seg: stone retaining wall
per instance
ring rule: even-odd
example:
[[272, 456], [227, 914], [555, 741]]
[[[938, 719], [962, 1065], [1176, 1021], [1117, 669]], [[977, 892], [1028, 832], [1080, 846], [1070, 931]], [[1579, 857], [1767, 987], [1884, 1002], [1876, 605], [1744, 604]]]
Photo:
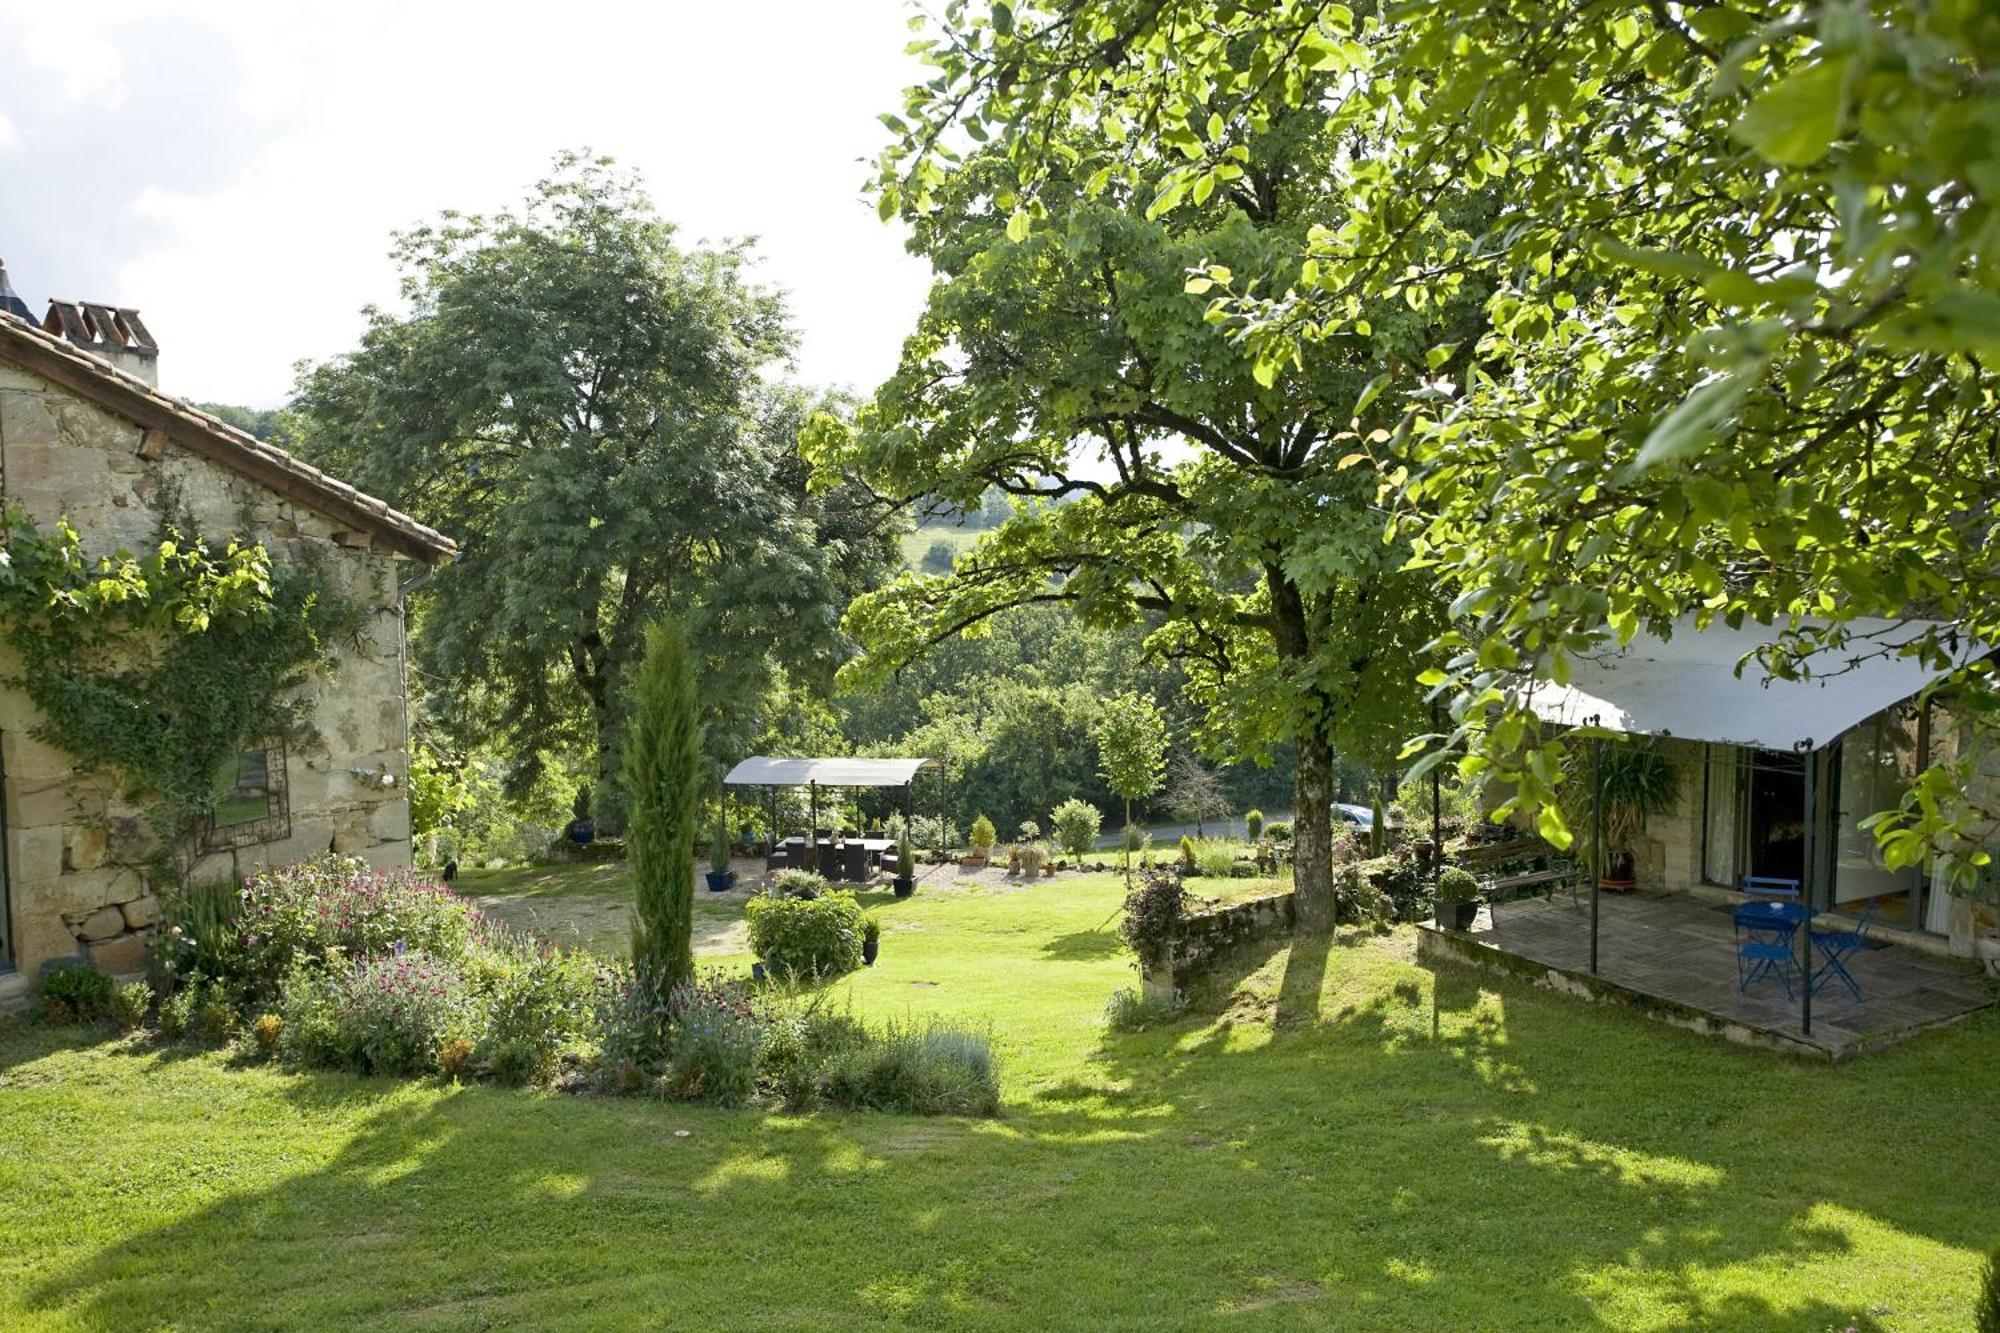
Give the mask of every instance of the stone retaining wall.
[[1166, 967], [1141, 969], [1145, 994], [1152, 998], [1166, 998], [1188, 986], [1217, 956], [1244, 942], [1292, 931], [1295, 919], [1294, 892], [1285, 891], [1193, 913], [1185, 919], [1171, 959]]

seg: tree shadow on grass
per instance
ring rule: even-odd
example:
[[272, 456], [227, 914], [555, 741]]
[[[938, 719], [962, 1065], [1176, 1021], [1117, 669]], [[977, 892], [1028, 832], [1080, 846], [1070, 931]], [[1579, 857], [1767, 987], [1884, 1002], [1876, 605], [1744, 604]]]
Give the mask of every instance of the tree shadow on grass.
[[1042, 945], [1040, 951], [1047, 958], [1065, 961], [1090, 961], [1117, 956], [1125, 952], [1127, 947], [1114, 928], [1075, 931], [1052, 938]]
[[[1850, 1124], [1975, 1061], [2000, 1031], [1987, 1019], [1881, 1061], [1882, 1093], [1871, 1070], [1825, 1070], [1715, 1045], [1501, 980], [1328, 947], [1317, 960], [1262, 955], [1281, 995], [1319, 969], [1321, 995], [1361, 994], [1311, 1022], [1248, 1022], [1238, 1008], [1100, 1044], [1089, 1066], [983, 1122], [828, 1114], [806, 1117], [321, 1076], [287, 1076], [268, 1120], [209, 1121], [148, 1166], [206, 1181], [211, 1197], [157, 1226], [88, 1239], [29, 1289], [30, 1306], [92, 1325], [338, 1326], [396, 1320], [461, 1326], [631, 1323], [668, 1308], [695, 1327], [923, 1324], [952, 1327], [1097, 1328], [1264, 1313], [1294, 1326], [1877, 1328], [1850, 1257], [1880, 1243], [1879, 1226], [1965, 1249], [1988, 1242], [1951, 1187], [1990, 1173], [1989, 1132], [1961, 1109], [1936, 1123], [1922, 1159], [1828, 1170], [1812, 1133], [1750, 1142], [1745, 1126]], [[233, 1158], [260, 1160], [329, 1122], [337, 1128], [277, 1179], [213, 1194]], [[1960, 1078], [1972, 1106], [2000, 1099], [2000, 1078], [1974, 1071]], [[76, 1209], [116, 1207], [93, 1179]]]

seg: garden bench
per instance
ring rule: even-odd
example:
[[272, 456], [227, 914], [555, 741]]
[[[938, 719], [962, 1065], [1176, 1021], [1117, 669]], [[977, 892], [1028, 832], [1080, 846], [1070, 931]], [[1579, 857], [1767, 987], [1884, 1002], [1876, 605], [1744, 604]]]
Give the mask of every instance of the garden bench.
[[1494, 909], [1505, 899], [1529, 896], [1538, 890], [1545, 901], [1552, 900], [1554, 892], [1560, 887], [1568, 887], [1574, 905], [1578, 905], [1578, 868], [1573, 865], [1561, 865], [1553, 868], [1501, 877], [1483, 883], [1481, 887]]

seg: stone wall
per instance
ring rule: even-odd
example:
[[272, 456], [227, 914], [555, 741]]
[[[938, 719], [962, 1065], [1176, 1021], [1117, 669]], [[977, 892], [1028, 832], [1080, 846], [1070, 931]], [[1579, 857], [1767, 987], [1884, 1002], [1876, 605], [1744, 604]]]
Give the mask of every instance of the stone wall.
[[1241, 902], [1192, 912], [1185, 918], [1171, 960], [1165, 968], [1146, 968], [1142, 974], [1144, 990], [1149, 997], [1164, 998], [1186, 988], [1215, 958], [1241, 943], [1291, 931], [1294, 924], [1294, 893], [1288, 890]]
[[[317, 558], [340, 593], [373, 610], [359, 642], [342, 647], [336, 675], [313, 685], [315, 740], [286, 753], [290, 833], [281, 840], [210, 854], [197, 865], [197, 879], [232, 878], [332, 849], [360, 855], [379, 865], [408, 865], [410, 853], [401, 611], [396, 586], [409, 567], [386, 548], [213, 462], [148, 437], [139, 426], [0, 360], [0, 489], [43, 526], [68, 516], [91, 554], [149, 547], [169, 500], [207, 536], [254, 535], [280, 564]], [[28, 974], [53, 958], [82, 955], [114, 974], [137, 971], [145, 964], [145, 935], [159, 912], [156, 889], [141, 864], [151, 856], [141, 811], [119, 798], [115, 782], [33, 737], [34, 711], [20, 692], [0, 688], [0, 766], [4, 766], [5, 845], [16, 969]], [[0, 656], [0, 677], [33, 668]]]

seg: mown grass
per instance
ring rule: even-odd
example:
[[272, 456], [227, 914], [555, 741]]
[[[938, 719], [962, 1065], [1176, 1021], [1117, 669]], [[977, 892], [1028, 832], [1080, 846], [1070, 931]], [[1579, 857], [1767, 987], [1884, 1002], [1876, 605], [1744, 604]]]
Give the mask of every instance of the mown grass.
[[1997, 1238], [2000, 1019], [1989, 1015], [1840, 1069], [1740, 1050], [1503, 982], [1416, 966], [1407, 932], [1248, 952], [1176, 1024], [1126, 1037], [1104, 1033], [1101, 1005], [1133, 976], [1109, 918], [1122, 885], [1109, 876], [883, 897], [884, 955], [830, 997], [872, 1017], [944, 1015], [991, 1026], [1003, 1063], [1004, 1114], [997, 1121], [713, 1111], [663, 1103], [304, 1075], [13, 1021], [0, 1032], [0, 1327], [659, 1327], [789, 1329], [1962, 1328], [1984, 1248]]

